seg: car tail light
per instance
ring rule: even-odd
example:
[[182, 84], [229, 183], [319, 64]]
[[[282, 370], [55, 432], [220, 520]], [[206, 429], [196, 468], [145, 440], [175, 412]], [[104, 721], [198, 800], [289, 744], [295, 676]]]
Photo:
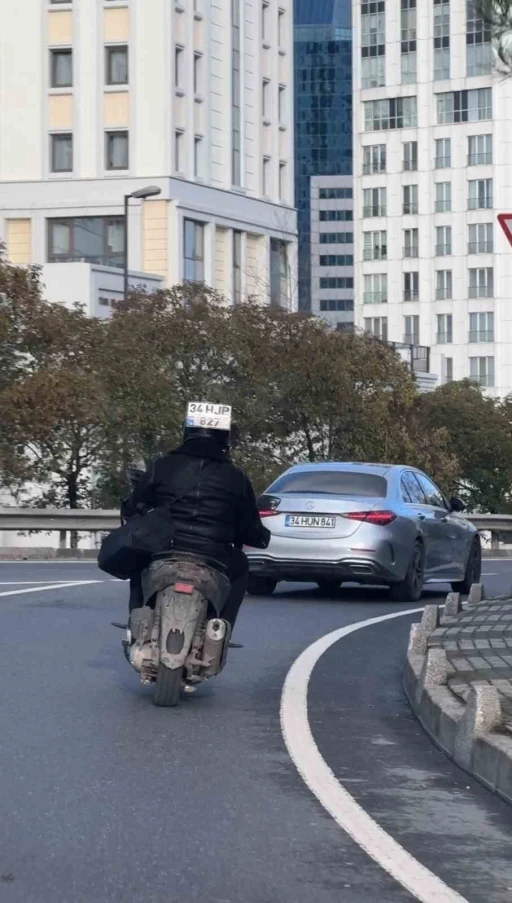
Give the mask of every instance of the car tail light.
[[178, 593], [187, 594], [189, 595], [193, 593], [194, 589], [193, 585], [184, 583], [176, 583], [174, 586], [174, 591]]
[[393, 512], [387, 511], [364, 511], [362, 512], [354, 512], [344, 513], [342, 516], [349, 519], [369, 523], [373, 525], [386, 526], [393, 522], [396, 518], [396, 516]]
[[280, 513], [276, 510], [272, 509], [261, 509], [260, 508], [259, 513], [260, 518], [263, 518], [275, 516], [279, 514]]
[[258, 505], [260, 518], [265, 518], [274, 516], [279, 513], [278, 509], [281, 499], [277, 497], [265, 494], [258, 499]]

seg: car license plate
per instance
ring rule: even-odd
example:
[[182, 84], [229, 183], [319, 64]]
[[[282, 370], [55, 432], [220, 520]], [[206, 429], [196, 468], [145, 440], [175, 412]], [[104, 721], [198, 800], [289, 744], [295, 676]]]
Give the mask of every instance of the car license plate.
[[286, 515], [285, 522], [285, 526], [289, 527], [312, 528], [334, 529], [336, 522], [335, 516], [316, 515]]

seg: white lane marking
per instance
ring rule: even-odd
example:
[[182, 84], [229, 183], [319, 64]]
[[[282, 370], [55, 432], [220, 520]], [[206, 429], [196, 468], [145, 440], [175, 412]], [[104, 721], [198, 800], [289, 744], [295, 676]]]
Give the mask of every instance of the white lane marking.
[[485, 577], [495, 576], [499, 575], [495, 572], [490, 572], [488, 573], [484, 573], [480, 576]]
[[104, 581], [98, 580], [91, 580], [87, 581], [80, 581], [65, 583], [59, 583], [16, 590], [12, 590], [0, 592], [0, 597], [12, 596], [22, 594], [47, 591], [55, 589], [60, 589], [69, 587], [84, 586], [101, 583]]
[[288, 672], [283, 689], [281, 701], [281, 728], [289, 755], [307, 786], [338, 824], [370, 857], [418, 900], [422, 903], [469, 903], [466, 899], [453, 890], [411, 855], [364, 810], [337, 779], [321, 755], [313, 737], [308, 718], [307, 699], [309, 681], [313, 670], [320, 658], [330, 647], [341, 639], [363, 628], [396, 618], [419, 613], [423, 608], [415, 608], [362, 621], [334, 631], [320, 638], [306, 649], [296, 660]]
[[[57, 581], [53, 580], [35, 580], [17, 581], [0, 581], [0, 586], [8, 586], [23, 585], [32, 586], [36, 584], [40, 585], [49, 584], [53, 584]], [[61, 583], [66, 583], [66, 581], [61, 581]], [[91, 581], [84, 581], [87, 582], [93, 582]]]

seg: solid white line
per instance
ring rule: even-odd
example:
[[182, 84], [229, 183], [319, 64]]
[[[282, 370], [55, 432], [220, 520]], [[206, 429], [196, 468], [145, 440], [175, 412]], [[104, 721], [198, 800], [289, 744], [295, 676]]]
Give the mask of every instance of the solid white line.
[[422, 903], [469, 903], [466, 899], [453, 890], [411, 855], [364, 810], [336, 778], [318, 750], [309, 725], [307, 703], [308, 685], [313, 669], [326, 650], [341, 639], [363, 628], [389, 620], [422, 612], [421, 607], [365, 620], [334, 631], [317, 640], [302, 653], [291, 667], [286, 678], [281, 699], [281, 728], [289, 754], [305, 783], [337, 823], [371, 858]]
[[70, 587], [83, 586], [101, 583], [104, 581], [98, 580], [92, 580], [90, 581], [81, 581], [65, 583], [58, 583], [49, 585], [32, 587], [30, 588], [0, 592], [0, 597], [12, 596], [22, 594], [47, 591], [55, 589], [60, 589]]
[[[35, 580], [17, 581], [0, 581], [0, 586], [6, 586], [23, 585], [32, 586], [35, 584], [42, 584], [40, 585], [49, 584], [54, 584], [56, 580]], [[61, 581], [62, 583], [66, 583], [66, 581]], [[84, 581], [87, 582], [93, 582], [91, 581]]]

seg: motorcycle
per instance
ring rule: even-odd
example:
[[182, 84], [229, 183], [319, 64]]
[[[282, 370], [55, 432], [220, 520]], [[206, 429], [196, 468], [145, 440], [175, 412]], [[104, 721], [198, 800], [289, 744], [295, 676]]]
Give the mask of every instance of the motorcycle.
[[175, 553], [158, 557], [142, 574], [144, 606], [132, 610], [127, 630], [126, 653], [131, 666], [139, 673], [142, 685], [154, 684], [153, 700], [157, 706], [173, 707], [178, 704], [182, 689], [193, 690], [200, 683], [220, 673], [225, 666], [231, 631], [230, 624], [219, 616], [230, 590], [230, 583], [220, 564], [189, 553]]

